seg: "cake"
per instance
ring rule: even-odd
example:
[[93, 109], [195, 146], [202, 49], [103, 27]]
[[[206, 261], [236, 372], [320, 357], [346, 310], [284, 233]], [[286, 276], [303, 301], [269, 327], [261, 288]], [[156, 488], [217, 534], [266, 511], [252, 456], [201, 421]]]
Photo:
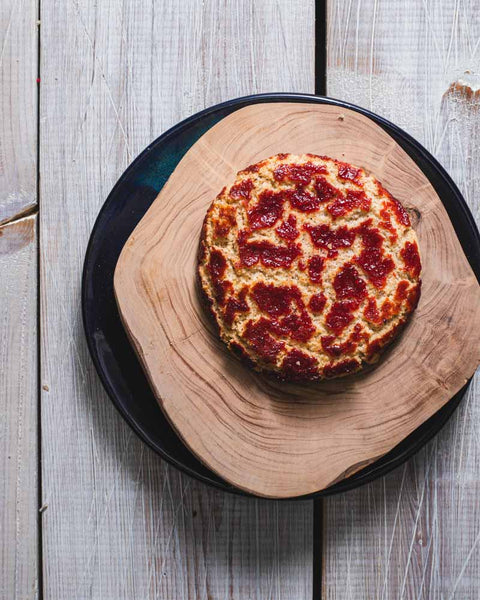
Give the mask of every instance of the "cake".
[[364, 365], [377, 362], [381, 353], [403, 328], [419, 301], [421, 264], [417, 238], [406, 209], [366, 169], [323, 156], [278, 154], [239, 171], [234, 182], [222, 190], [213, 201], [204, 220], [198, 256], [198, 272], [201, 292], [225, 345], [257, 371], [266, 372], [286, 381], [315, 380], [342, 376], [359, 371]]

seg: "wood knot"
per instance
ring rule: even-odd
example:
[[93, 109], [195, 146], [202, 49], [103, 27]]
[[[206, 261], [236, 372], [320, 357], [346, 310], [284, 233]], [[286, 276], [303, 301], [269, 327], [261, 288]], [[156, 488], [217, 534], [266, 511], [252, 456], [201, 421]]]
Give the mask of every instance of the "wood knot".
[[416, 208], [412, 207], [406, 207], [406, 210], [408, 214], [413, 228], [416, 228], [421, 219], [421, 215], [420, 211]]

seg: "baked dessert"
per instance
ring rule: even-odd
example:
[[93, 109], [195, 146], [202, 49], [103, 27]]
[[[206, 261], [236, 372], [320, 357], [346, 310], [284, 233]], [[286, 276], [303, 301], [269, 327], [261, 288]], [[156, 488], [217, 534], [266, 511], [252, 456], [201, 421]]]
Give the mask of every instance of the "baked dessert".
[[404, 325], [419, 301], [421, 264], [417, 239], [406, 210], [374, 177], [361, 168], [323, 156], [278, 154], [239, 171], [234, 182], [222, 190], [211, 205], [205, 218], [199, 247], [198, 272], [202, 292], [222, 338], [228, 347], [257, 370], [269, 372], [284, 380], [313, 380], [348, 375], [375, 361]]

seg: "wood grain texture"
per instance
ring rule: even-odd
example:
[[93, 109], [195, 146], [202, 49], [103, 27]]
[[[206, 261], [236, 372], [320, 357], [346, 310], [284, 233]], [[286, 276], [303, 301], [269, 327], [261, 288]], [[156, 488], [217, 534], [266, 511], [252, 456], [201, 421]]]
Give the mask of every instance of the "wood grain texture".
[[[326, 501], [325, 536], [324, 597], [328, 599], [369, 598], [398, 598], [475, 600], [480, 590], [480, 513], [478, 499], [480, 480], [478, 433], [480, 418], [478, 403], [480, 389], [477, 375], [460, 407], [447, 426], [430, 444], [408, 463], [383, 479], [361, 489]], [[480, 184], [479, 177], [480, 159], [478, 141], [480, 130], [479, 74], [480, 70], [480, 23], [478, 4], [473, 0], [408, 2], [351, 0], [345, 3], [329, 2], [327, 91], [331, 95], [360, 104], [391, 119], [414, 135], [436, 155], [456, 181], [478, 222]]]
[[313, 3], [242, 2], [121, 0], [56, 2], [42, 1], [41, 124], [41, 255], [42, 383], [49, 388], [42, 390], [43, 526], [44, 596], [52, 600], [82, 600], [242, 598], [301, 600], [311, 597], [311, 503], [279, 505], [230, 496], [211, 490], [168, 467], [136, 438], [111, 406], [93, 370], [84, 341], [80, 313], [80, 273], [89, 233], [102, 202], [125, 167], [151, 140], [180, 119], [213, 102], [250, 92], [283, 89], [311, 91], [313, 87]]
[[30, 216], [0, 227], [0, 348], [0, 533], [0, 599], [5, 600], [15, 600], [34, 599], [38, 597], [37, 553], [38, 549], [37, 529], [38, 517], [37, 486], [37, 311], [37, 253], [36, 216]]
[[[480, 287], [465, 257], [441, 200], [416, 164], [380, 126], [361, 114], [334, 106], [292, 103], [256, 104], [235, 112], [213, 127], [187, 152], [149, 210], [125, 244], [115, 270], [115, 290], [120, 313], [161, 406], [185, 442], [203, 462], [228, 481], [245, 490], [267, 497], [302, 496], [325, 488], [386, 453], [435, 412], [462, 387], [480, 362], [480, 308]], [[285, 150], [297, 155], [307, 151], [359, 165], [372, 172], [403, 205], [418, 212], [417, 234], [422, 255], [422, 296], [407, 331], [373, 370], [355, 376], [309, 385], [273, 383], [269, 378], [252, 372], [226, 351], [215, 332], [208, 327], [196, 286], [197, 250], [203, 219], [213, 198], [242, 168]], [[208, 436], [209, 431], [216, 431], [214, 439]]]
[[31, 209], [37, 203], [36, 192], [37, 116], [37, 17], [38, 5], [37, 0], [2, 0], [0, 7], [0, 189], [0, 224]]

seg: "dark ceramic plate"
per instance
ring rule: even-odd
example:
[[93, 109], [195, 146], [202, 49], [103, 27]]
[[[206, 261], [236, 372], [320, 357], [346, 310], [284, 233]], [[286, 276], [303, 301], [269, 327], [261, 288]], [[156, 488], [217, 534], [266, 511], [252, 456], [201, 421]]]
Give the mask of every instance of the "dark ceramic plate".
[[[163, 415], [124, 332], [115, 303], [113, 288], [113, 274], [118, 257], [125, 242], [152, 203], [187, 150], [210, 128], [230, 113], [250, 104], [270, 102], [326, 103], [358, 111], [376, 122], [394, 138], [419, 166], [434, 186], [448, 213], [468, 259], [476, 275], [480, 280], [480, 237], [471, 214], [455, 184], [435, 159], [419, 144], [406, 133], [382, 118], [354, 105], [323, 97], [294, 94], [264, 94], [235, 99], [205, 110], [176, 125], [153, 142], [125, 171], [103, 205], [92, 232], [85, 258], [82, 287], [82, 305], [84, 326], [89, 349], [97, 371], [105, 388], [118, 410], [141, 438], [166, 460], [183, 471], [207, 483], [228, 491], [244, 493], [223, 480], [198, 461], [184, 445]], [[402, 463], [415, 453], [441, 429], [458, 405], [466, 390], [467, 385], [439, 411], [385, 456], [352, 476], [314, 495], [319, 496], [346, 491], [383, 475]]]

